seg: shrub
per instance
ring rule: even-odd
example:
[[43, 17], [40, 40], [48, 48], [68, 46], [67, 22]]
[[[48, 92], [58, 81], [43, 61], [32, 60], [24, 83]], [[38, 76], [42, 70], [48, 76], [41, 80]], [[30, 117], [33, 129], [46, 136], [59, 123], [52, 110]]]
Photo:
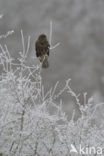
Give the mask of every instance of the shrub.
[[[89, 155], [89, 147], [99, 147], [104, 148], [104, 122], [103, 118], [104, 116], [102, 112], [102, 119], [98, 118], [99, 116], [99, 107], [103, 109], [103, 103], [98, 104], [94, 105], [94, 99], [90, 98], [86, 103], [86, 93], [84, 96], [84, 104], [80, 104], [78, 97], [73, 91], [70, 86], [70, 79], [66, 80], [65, 87], [56, 94], [56, 89], [59, 84], [59, 82], [45, 94], [44, 92], [44, 88], [42, 84], [41, 71], [41, 65], [31, 66], [27, 66], [25, 62], [29, 49], [30, 41], [30, 37], [28, 37], [28, 43], [26, 49], [24, 42], [23, 32], [21, 31], [23, 50], [20, 54], [19, 62], [20, 63], [16, 64], [10, 54], [6, 45], [4, 47], [0, 44], [0, 63], [4, 71], [1, 73], [0, 88], [0, 155], [7, 156], [71, 156], [74, 154], [85, 155]], [[76, 105], [78, 105], [81, 115], [75, 122], [75, 110], [73, 113], [71, 120], [68, 120], [66, 115], [62, 108], [62, 100], [60, 100], [60, 104], [56, 103], [56, 99], [60, 97], [63, 92], [72, 96], [75, 100]], [[80, 145], [84, 147], [84, 153], [78, 153]], [[91, 153], [92, 156], [99, 155], [98, 151], [96, 151]], [[54, 107], [54, 112], [50, 114], [50, 108]], [[30, 79], [31, 75], [34, 81]], [[104, 153], [100, 153], [102, 156]], [[23, 74], [26, 72], [28, 74]], [[75, 153], [75, 149], [77, 150]], [[72, 149], [74, 152], [72, 153]]]

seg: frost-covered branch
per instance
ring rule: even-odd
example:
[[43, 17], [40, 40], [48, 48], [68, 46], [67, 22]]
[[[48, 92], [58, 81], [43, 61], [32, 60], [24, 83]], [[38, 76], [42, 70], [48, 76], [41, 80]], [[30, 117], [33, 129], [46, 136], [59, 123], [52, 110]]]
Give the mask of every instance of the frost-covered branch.
[[51, 50], [54, 49], [60, 45], [60, 43], [58, 43], [53, 46], [52, 43], [52, 31], [53, 33], [52, 21], [50, 21], [50, 34], [49, 38], [50, 48]]
[[10, 30], [12, 31], [9, 31], [5, 34], [0, 35], [0, 39], [5, 38], [6, 38], [14, 33], [14, 30]]

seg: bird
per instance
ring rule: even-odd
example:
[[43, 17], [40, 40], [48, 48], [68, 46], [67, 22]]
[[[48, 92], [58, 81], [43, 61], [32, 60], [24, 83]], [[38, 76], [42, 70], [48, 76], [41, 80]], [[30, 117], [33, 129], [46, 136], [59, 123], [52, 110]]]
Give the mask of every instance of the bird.
[[36, 55], [37, 59], [38, 57], [41, 63], [42, 61], [42, 68], [48, 68], [49, 66], [48, 58], [49, 56], [50, 50], [49, 52], [50, 48], [50, 45], [48, 41], [47, 36], [44, 34], [40, 34], [35, 44]]

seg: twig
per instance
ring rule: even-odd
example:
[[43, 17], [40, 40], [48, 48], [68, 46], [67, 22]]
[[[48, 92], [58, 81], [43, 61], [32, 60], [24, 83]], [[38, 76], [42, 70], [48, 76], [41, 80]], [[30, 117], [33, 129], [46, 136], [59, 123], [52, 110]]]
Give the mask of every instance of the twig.
[[50, 21], [50, 35], [49, 40], [51, 46], [52, 43], [52, 21]]
[[50, 21], [50, 33], [49, 40], [50, 46], [50, 50], [54, 49], [60, 45], [60, 43], [58, 43], [53, 46], [52, 45], [52, 31], [53, 33], [52, 26], [52, 21]]
[[14, 30], [10, 30], [12, 31], [9, 31], [5, 34], [0, 35], [0, 39], [5, 38], [6, 38], [14, 33]]
[[21, 31], [22, 42], [23, 50], [23, 56], [25, 56], [25, 48], [24, 37], [22, 29]]

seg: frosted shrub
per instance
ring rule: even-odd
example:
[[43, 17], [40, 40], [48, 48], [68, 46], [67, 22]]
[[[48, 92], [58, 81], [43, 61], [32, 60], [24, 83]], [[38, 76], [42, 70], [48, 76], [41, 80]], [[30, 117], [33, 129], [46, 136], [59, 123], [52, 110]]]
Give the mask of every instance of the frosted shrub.
[[[100, 114], [102, 113], [102, 119], [99, 118], [99, 111], [99, 107], [103, 109], [103, 103], [94, 105], [94, 99], [91, 97], [87, 103], [86, 98], [86, 93], [84, 96], [84, 104], [80, 104], [79, 98], [78, 100], [79, 95], [76, 95], [70, 87], [70, 79], [65, 82], [65, 87], [56, 94], [56, 89], [59, 84], [59, 82], [45, 94], [41, 79], [41, 67], [40, 65], [28, 67], [25, 62], [29, 49], [30, 41], [30, 37], [28, 37], [28, 43], [26, 48], [24, 42], [23, 32], [21, 31], [23, 50], [20, 54], [19, 62], [18, 64], [14, 63], [14, 59], [10, 55], [10, 54], [6, 45], [4, 47], [0, 44], [0, 64], [3, 69], [3, 71], [0, 76], [0, 155], [3, 156], [57, 156], [90, 155], [94, 156], [99, 155], [103, 155], [104, 141], [104, 116], [102, 111]], [[75, 121], [75, 111], [73, 111], [72, 119], [69, 122], [65, 113], [62, 109], [62, 101], [60, 98], [60, 104], [56, 103], [56, 99], [61, 97], [60, 96], [64, 92], [72, 96], [75, 102], [78, 106], [81, 113], [80, 117]], [[55, 111], [52, 113], [50, 113], [50, 107], [53, 107]], [[89, 148], [94, 146], [96, 149], [95, 151]], [[101, 146], [102, 152], [97, 148]], [[85, 148], [80, 151], [81, 146]], [[30, 80], [31, 75], [34, 81]], [[23, 73], [27, 72], [27, 74]]]

